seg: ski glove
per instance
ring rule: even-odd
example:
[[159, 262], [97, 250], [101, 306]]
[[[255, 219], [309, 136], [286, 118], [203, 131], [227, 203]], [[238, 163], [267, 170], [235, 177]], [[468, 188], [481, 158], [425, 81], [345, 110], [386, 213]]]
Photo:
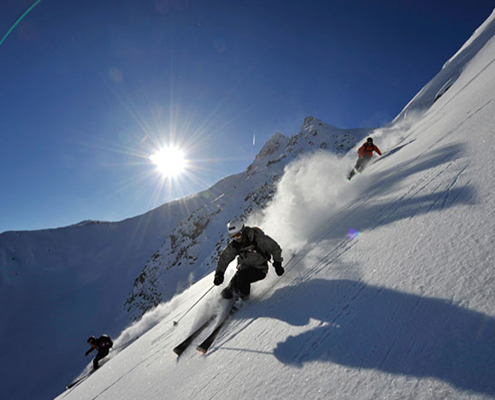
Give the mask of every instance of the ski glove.
[[282, 276], [283, 275], [285, 271], [280, 261], [274, 261], [273, 264], [275, 271], [278, 276]]
[[216, 273], [215, 276], [214, 281], [214, 285], [216, 285], [217, 286], [222, 284], [224, 280], [224, 274], [220, 273]]

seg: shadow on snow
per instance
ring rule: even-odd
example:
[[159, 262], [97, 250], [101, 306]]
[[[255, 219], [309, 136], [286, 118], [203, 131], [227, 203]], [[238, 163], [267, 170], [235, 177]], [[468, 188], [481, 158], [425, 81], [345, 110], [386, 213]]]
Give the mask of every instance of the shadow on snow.
[[[436, 378], [447, 382], [460, 389], [495, 395], [495, 348], [493, 341], [495, 334], [495, 319], [485, 314], [467, 309], [446, 300], [404, 293], [387, 288], [367, 285], [361, 282], [349, 280], [336, 280], [332, 281], [317, 279], [295, 288], [291, 287], [282, 288], [262, 305], [261, 316], [279, 319], [292, 325], [303, 326], [309, 324], [310, 318], [321, 322], [318, 326], [296, 336], [289, 336], [286, 341], [277, 344], [273, 355], [283, 363], [301, 367], [306, 362], [319, 361], [330, 362], [361, 369], [374, 369], [394, 374]], [[283, 310], [279, 306], [281, 296], [284, 300]]]
[[[364, 196], [356, 202], [356, 206], [353, 210], [349, 210], [342, 216], [337, 216], [323, 222], [330, 227], [325, 234], [328, 239], [332, 239], [345, 237], [349, 227], [361, 231], [391, 224], [397, 221], [462, 205], [475, 205], [477, 201], [476, 189], [471, 185], [455, 186], [457, 177], [462, 173], [462, 169], [448, 181], [436, 180], [436, 177], [442, 173], [433, 173], [413, 186], [399, 198], [388, 201], [371, 203], [367, 200], [374, 198], [383, 187], [393, 187], [400, 184], [408, 177], [426, 171], [435, 169], [443, 165], [443, 169], [448, 169], [453, 161], [461, 157], [464, 149], [459, 145], [452, 145], [433, 151], [430, 155], [399, 165], [393, 170], [385, 171], [382, 175], [377, 176], [378, 182], [369, 183], [369, 188], [363, 188]], [[316, 236], [311, 240], [318, 240]]]

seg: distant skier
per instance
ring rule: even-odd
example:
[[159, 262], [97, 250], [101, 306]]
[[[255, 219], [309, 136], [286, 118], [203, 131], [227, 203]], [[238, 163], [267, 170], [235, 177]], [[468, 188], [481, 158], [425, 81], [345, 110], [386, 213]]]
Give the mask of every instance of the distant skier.
[[98, 362], [109, 354], [110, 348], [114, 347], [111, 339], [108, 335], [104, 334], [97, 339], [96, 337], [92, 336], [86, 342], [92, 346], [85, 354], [87, 357], [95, 348], [98, 352], [96, 356], [93, 360], [93, 366], [95, 370], [99, 368]]
[[373, 140], [370, 136], [366, 141], [358, 150], [358, 159], [354, 168], [350, 172], [347, 178], [350, 181], [354, 175], [358, 172], [362, 172], [365, 168], [371, 159], [373, 155], [373, 151], [374, 151], [381, 156], [382, 154], [379, 148], [373, 143]]
[[267, 235], [260, 228], [253, 228], [245, 226], [242, 220], [233, 220], [227, 225], [229, 235], [232, 240], [225, 248], [220, 255], [215, 274], [214, 283], [217, 286], [222, 284], [224, 280], [224, 274], [229, 264], [237, 257], [237, 271], [226, 288], [221, 293], [223, 298], [230, 299], [237, 293], [242, 300], [247, 299], [250, 293], [251, 283], [264, 279], [268, 272], [268, 261], [273, 257], [273, 266], [278, 276], [283, 275], [284, 269], [282, 266], [282, 251], [277, 242]]

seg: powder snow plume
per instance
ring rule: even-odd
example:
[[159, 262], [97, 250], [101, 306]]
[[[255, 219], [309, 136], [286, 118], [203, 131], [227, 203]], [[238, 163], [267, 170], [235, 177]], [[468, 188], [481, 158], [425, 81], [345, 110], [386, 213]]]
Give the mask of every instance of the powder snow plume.
[[342, 158], [332, 153], [320, 151], [301, 158], [288, 165], [283, 176], [278, 185], [276, 193], [272, 201], [266, 208], [261, 215], [257, 215], [248, 221], [248, 225], [258, 225], [277, 240], [284, 250], [285, 254], [297, 252], [307, 243], [307, 239], [324, 227], [325, 221], [339, 211], [342, 205], [352, 200], [357, 194], [356, 185], [351, 186], [345, 178], [349, 164]]

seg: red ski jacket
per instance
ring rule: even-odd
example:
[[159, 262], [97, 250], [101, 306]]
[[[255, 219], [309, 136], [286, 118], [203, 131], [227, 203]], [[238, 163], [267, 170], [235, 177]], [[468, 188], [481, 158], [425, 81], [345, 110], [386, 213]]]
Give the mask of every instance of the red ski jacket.
[[358, 157], [361, 158], [365, 157], [370, 159], [373, 155], [374, 150], [377, 154], [382, 155], [381, 151], [380, 150], [376, 145], [372, 144], [371, 145], [366, 142], [358, 149]]

